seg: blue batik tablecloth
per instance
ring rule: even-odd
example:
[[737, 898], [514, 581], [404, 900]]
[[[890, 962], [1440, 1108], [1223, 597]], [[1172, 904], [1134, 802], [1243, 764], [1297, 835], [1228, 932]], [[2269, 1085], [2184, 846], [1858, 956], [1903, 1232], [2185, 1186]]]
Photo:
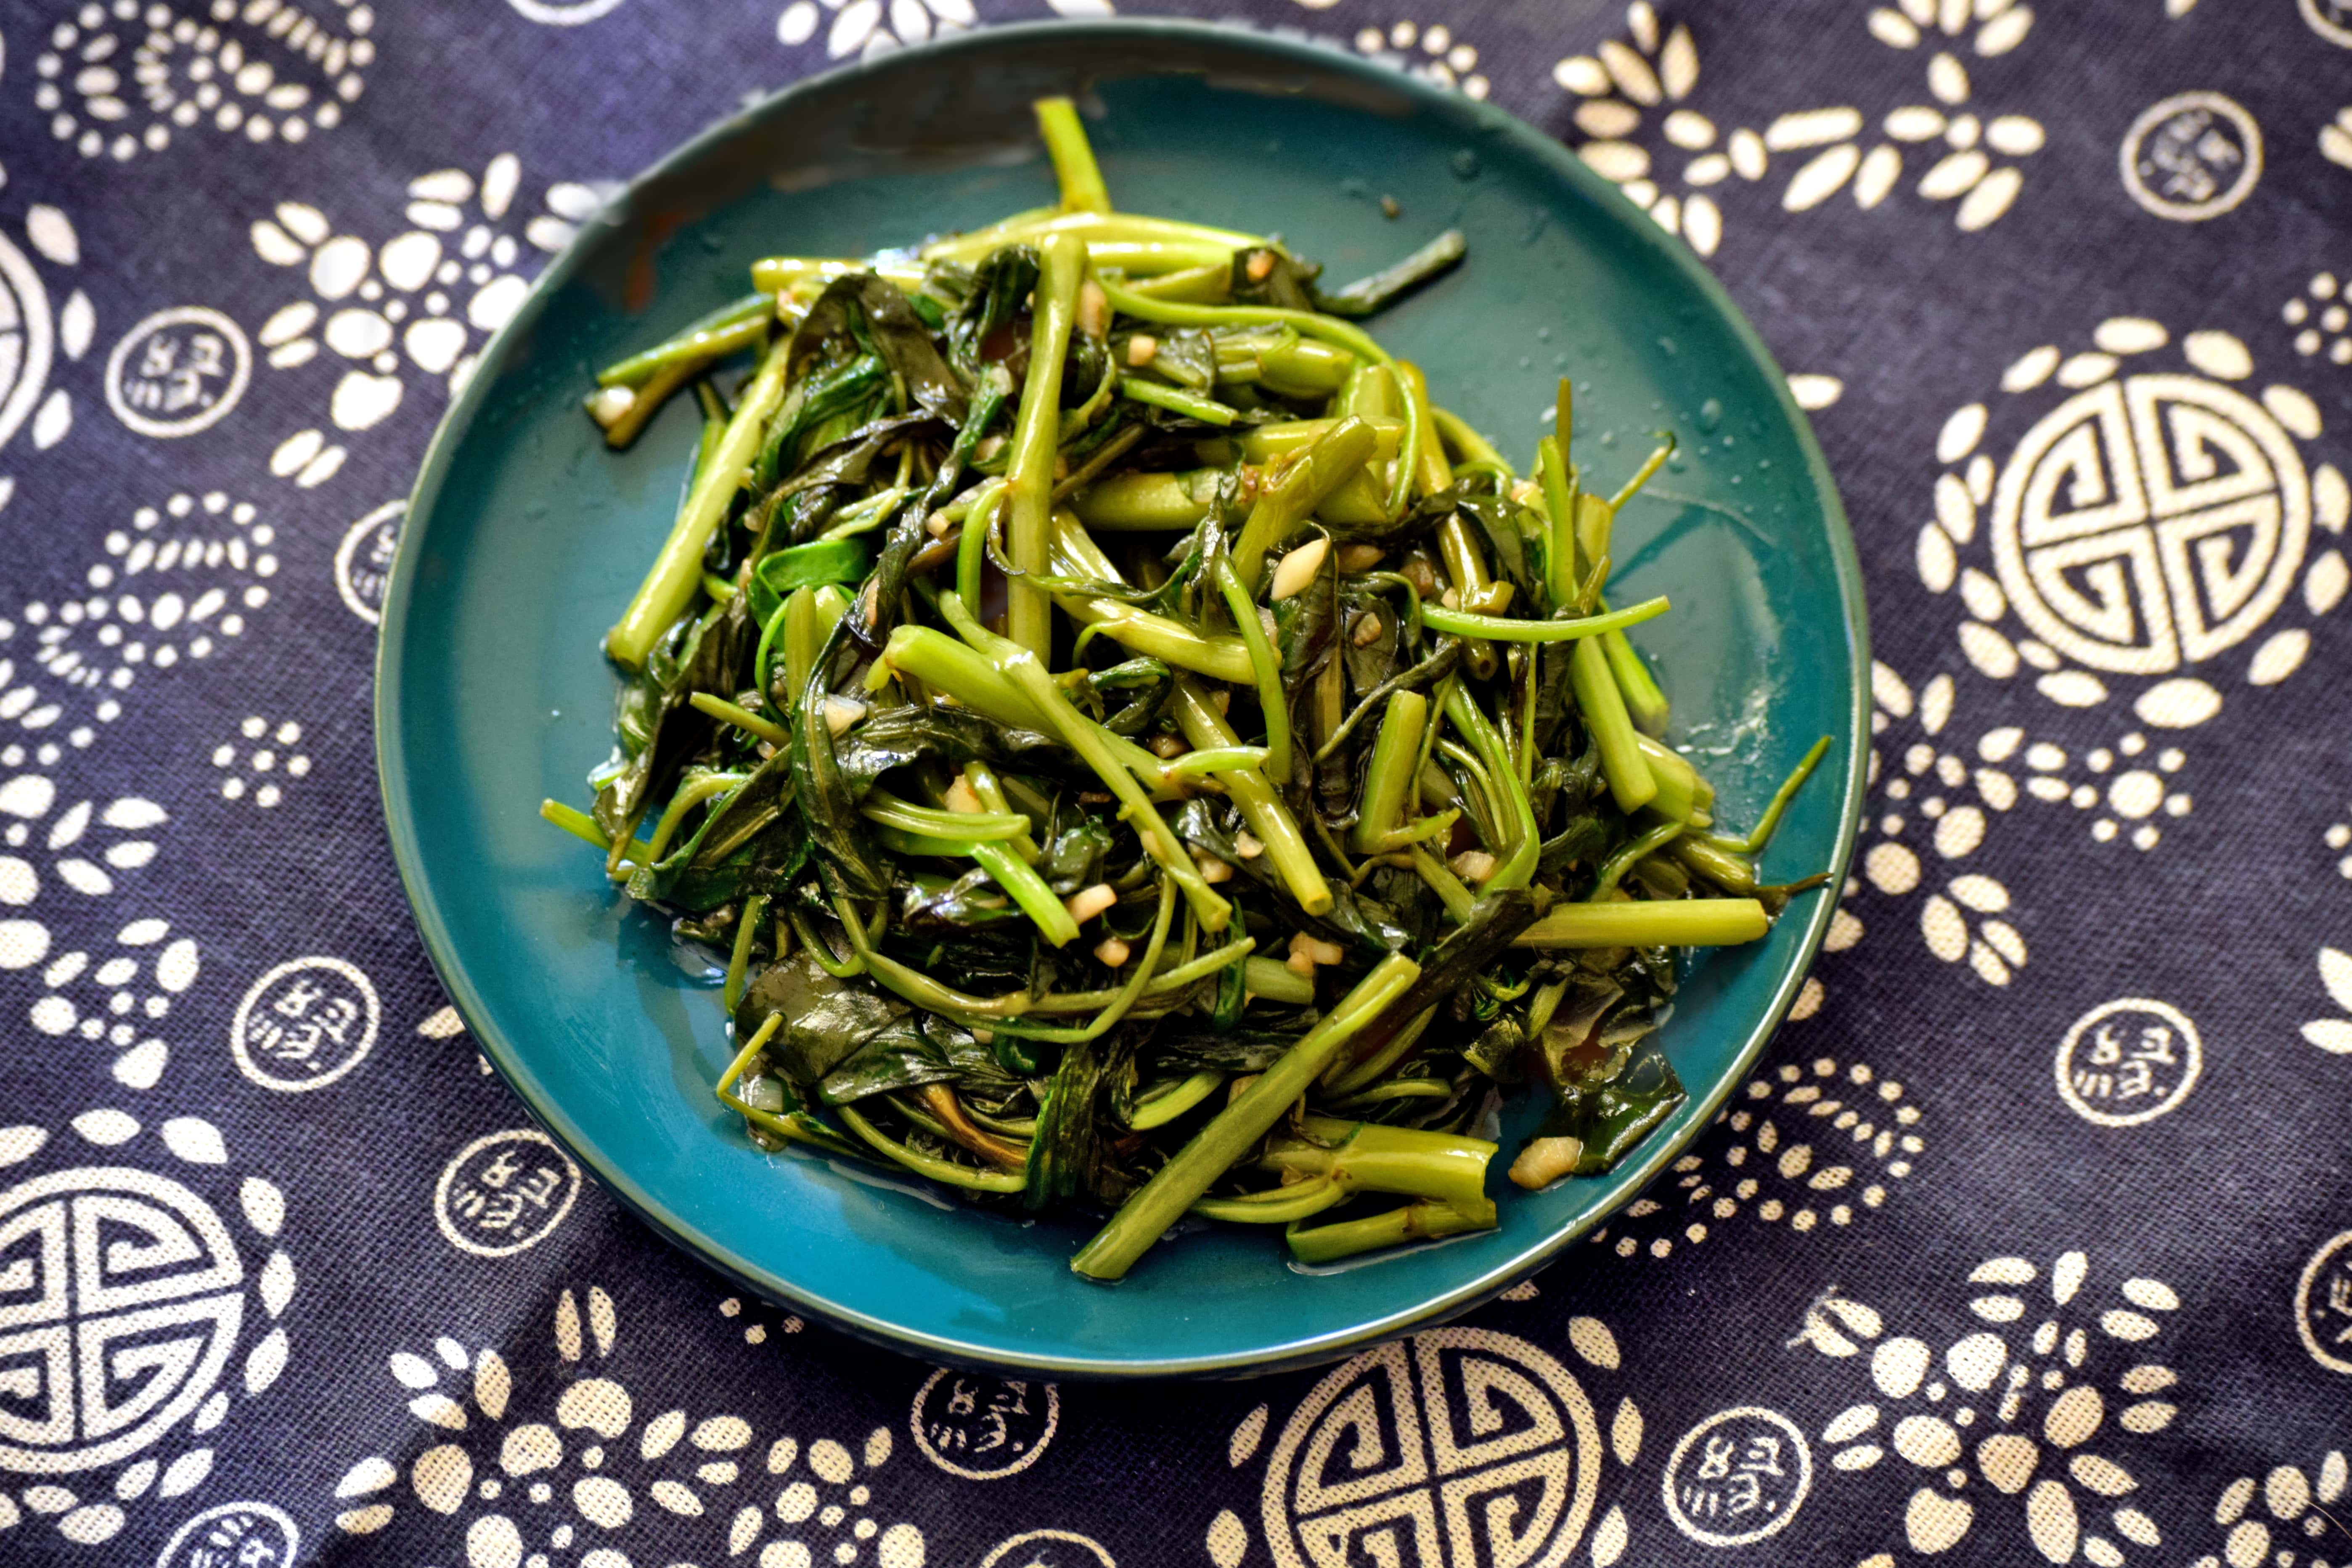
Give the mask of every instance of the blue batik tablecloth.
[[1716, 268], [1789, 371], [1841, 480], [1870, 576], [1876, 748], [1865, 835], [1824, 956], [1759, 1072], [1657, 1188], [1545, 1273], [1460, 1323], [1329, 1369], [1234, 1384], [1055, 1388], [937, 1369], [857, 1345], [738, 1291], [653, 1240], [531, 1125], [446, 1005], [408, 921], [378, 816], [368, 710], [377, 609], [410, 476], [452, 384], [604, 190], [744, 97], [834, 63], [1043, 13], [1028, 0], [5, 0], [0, 28], [0, 1562], [268, 1568], [296, 1561], [502, 1568], [1077, 1568], [2074, 1563], [2290, 1568], [2352, 1561], [2352, 1205], [2344, 1108], [2352, 1082], [2352, 640], [2341, 624], [2352, 439], [2352, 12], [2344, 0], [1798, 0], [1778, 5], [1254, 0], [1198, 14], [1317, 37], [1513, 110], [1560, 137]]

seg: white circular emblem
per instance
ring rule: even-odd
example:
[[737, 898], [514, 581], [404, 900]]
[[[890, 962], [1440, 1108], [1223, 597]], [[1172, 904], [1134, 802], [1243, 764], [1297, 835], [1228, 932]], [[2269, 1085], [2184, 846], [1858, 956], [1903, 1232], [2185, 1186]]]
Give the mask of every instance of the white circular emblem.
[[2155, 216], [2180, 222], [2203, 221], [2227, 213], [2244, 200], [2259, 180], [2263, 164], [2263, 143], [2258, 125], [2250, 113], [2232, 100], [2213, 91], [2192, 91], [2168, 98], [2150, 107], [2134, 121], [2122, 142], [2119, 156], [2123, 182], [2134, 201]]
[[909, 1426], [919, 1450], [940, 1469], [975, 1481], [1001, 1479], [1030, 1468], [1045, 1450], [1058, 1426], [1058, 1394], [1055, 1385], [942, 1369], [936, 1370], [915, 1394]]
[[566, 3], [552, 3], [549, 0], [507, 0], [511, 8], [528, 19], [543, 25], [564, 26], [580, 26], [598, 19], [618, 7], [624, 0], [570, 0]]
[[2003, 469], [1995, 500], [1992, 544], [2000, 582], [2022, 619], [2044, 641], [2095, 669], [2154, 676], [2210, 657], [2243, 640], [2269, 618], [2290, 590], [2304, 557], [2311, 522], [2311, 488], [2294, 442], [2263, 406], [2231, 388], [2191, 375], [2150, 373], [2089, 388], [2060, 405], [2027, 432]]
[[1019, 1533], [1000, 1543], [982, 1559], [981, 1568], [1116, 1568], [1115, 1561], [1105, 1548], [1090, 1538], [1076, 1532], [1055, 1529], [1044, 1529]]
[[0, 1387], [11, 1395], [0, 1410], [0, 1468], [40, 1474], [69, 1473], [108, 1464], [145, 1447], [202, 1404], [219, 1379], [244, 1323], [246, 1272], [233, 1238], [211, 1206], [176, 1181], [129, 1166], [91, 1166], [53, 1171], [0, 1193]]
[[256, 982], [240, 1003], [231, 1026], [230, 1043], [237, 1065], [248, 1080], [280, 1092], [301, 1092], [326, 1087], [351, 1073], [366, 1058], [376, 1038], [382, 1015], [377, 994], [363, 973], [344, 960], [311, 955], [278, 964]]
[[379, 623], [383, 595], [407, 501], [399, 499], [378, 507], [350, 526], [339, 546], [335, 559], [336, 584], [341, 597], [352, 613], [372, 626]]
[[298, 1525], [285, 1511], [268, 1503], [237, 1500], [211, 1507], [191, 1518], [173, 1532], [156, 1560], [156, 1568], [292, 1568], [300, 1539]]
[[1581, 1385], [1559, 1362], [1526, 1341], [1485, 1330], [1441, 1329], [1360, 1355], [1328, 1374], [1304, 1400], [1286, 1424], [1268, 1464], [1261, 1509], [1266, 1538], [1279, 1568], [1367, 1562], [1409, 1568], [1444, 1568], [1447, 1563], [1508, 1563], [1522, 1568], [1559, 1568], [1576, 1548], [1593, 1507], [1602, 1454], [1591, 1405]]
[[2320, 37], [2339, 47], [2352, 48], [2352, 4], [2346, 0], [2298, 0], [2298, 7], [2305, 21]]
[[249, 383], [252, 363], [251, 344], [241, 328], [224, 313], [204, 307], [181, 307], [156, 312], [141, 321], [115, 345], [106, 365], [105, 388], [110, 407], [126, 426], [146, 436], [169, 439], [193, 435], [218, 422], [239, 403]]
[[2174, 1110], [2189, 1096], [2202, 1070], [2201, 1039], [2191, 1019], [2164, 1001], [2124, 997], [2095, 1008], [2074, 1023], [2058, 1047], [2054, 1073], [2060, 1094], [2071, 1110], [2095, 1125], [2124, 1128], [2150, 1121]]
[[1748, 1406], [1724, 1410], [1702, 1422], [1680, 1439], [1668, 1460], [1662, 1487], [1665, 1507], [1675, 1525], [1690, 1538], [1709, 1546], [1730, 1547], [1757, 1542], [1787, 1527], [1809, 1494], [1811, 1477], [1811, 1453], [1801, 1430], [1782, 1415], [1766, 1408]]
[[480, 1257], [502, 1257], [520, 1252], [541, 1241], [559, 1226], [576, 1200], [582, 1181], [579, 1169], [549, 1137], [533, 1128], [488, 1134], [467, 1145], [446, 1164], [435, 1187], [435, 1218], [445, 1237], [458, 1249]]
[[2299, 1280], [2295, 1296], [2296, 1331], [2308, 1352], [2322, 1365], [2336, 1373], [2352, 1373], [2352, 1230], [2331, 1237], [2310, 1259]]
[[38, 275], [23, 253], [4, 237], [0, 237], [0, 445], [4, 445], [31, 414], [46, 385], [53, 351], [53, 325], [47, 294]]

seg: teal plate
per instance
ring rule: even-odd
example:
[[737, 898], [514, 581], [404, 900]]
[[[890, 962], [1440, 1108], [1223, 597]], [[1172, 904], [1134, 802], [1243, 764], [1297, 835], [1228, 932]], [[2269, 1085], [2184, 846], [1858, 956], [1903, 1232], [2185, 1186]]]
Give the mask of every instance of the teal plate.
[[[859, 255], [1051, 200], [1028, 103], [1052, 92], [1079, 96], [1114, 198], [1124, 208], [1283, 235], [1343, 280], [1385, 263], [1451, 224], [1468, 235], [1467, 263], [1373, 323], [1386, 344], [1422, 363], [1442, 400], [1523, 458], [1543, 429], [1562, 366], [1579, 381], [1578, 459], [1601, 485], [1622, 483], [1663, 426], [1681, 434], [1685, 456], [1617, 525], [1623, 595], [1673, 595], [1676, 612], [1641, 629], [1675, 704], [1675, 731], [1720, 789], [1727, 821], [1747, 823], [1815, 737], [1835, 744], [1770, 851], [1772, 874], [1844, 873], [1863, 797], [1867, 657], [1858, 563], [1823, 458], [1759, 339], [1689, 253], [1554, 142], [1501, 112], [1325, 47], [1190, 23], [1128, 21], [996, 27], [804, 82], [709, 131], [640, 179], [554, 263], [486, 354], [435, 438], [411, 503], [384, 609], [375, 719], [391, 839], [429, 952], [485, 1053], [562, 1144], [661, 1234], [758, 1293], [922, 1357], [1074, 1376], [1216, 1375], [1316, 1363], [1465, 1310], [1525, 1276], [1635, 1194], [1712, 1116], [1790, 1005], [1833, 911], [1828, 895], [1799, 900], [1765, 942], [1702, 958], [1691, 970], [1665, 1040], [1692, 1100], [1616, 1173], [1526, 1194], [1496, 1177], [1500, 1229], [1314, 1274], [1287, 1267], [1278, 1237], [1215, 1227], [1161, 1247], [1117, 1288], [1082, 1282], [1066, 1265], [1089, 1227], [1067, 1218], [1033, 1223], [959, 1207], [918, 1184], [799, 1153], [761, 1154], [710, 1093], [731, 1053], [711, 973], [675, 954], [667, 926], [606, 888], [597, 857], [535, 816], [541, 797], [585, 802], [584, 773], [607, 755], [616, 680], [597, 648], [671, 521], [697, 421], [681, 399], [625, 456], [610, 457], [578, 404], [594, 369], [741, 293], [748, 262], [765, 253]], [[1531, 1097], [1510, 1108], [1502, 1164], [1542, 1113]]]

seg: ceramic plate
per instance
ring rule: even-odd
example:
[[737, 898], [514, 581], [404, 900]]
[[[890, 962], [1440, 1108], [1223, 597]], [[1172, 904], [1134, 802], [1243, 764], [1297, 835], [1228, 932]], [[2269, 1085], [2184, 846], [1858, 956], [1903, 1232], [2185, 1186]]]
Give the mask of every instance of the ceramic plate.
[[1287, 1267], [1278, 1236], [1230, 1227], [1160, 1248], [1112, 1289], [1074, 1276], [1066, 1262], [1090, 1227], [965, 1210], [917, 1184], [798, 1153], [755, 1151], [710, 1086], [730, 1056], [714, 974], [674, 952], [666, 921], [629, 908], [578, 842], [542, 824], [541, 798], [584, 799], [583, 774], [607, 754], [616, 679], [598, 654], [672, 516], [697, 418], [680, 399], [629, 453], [611, 457], [578, 405], [593, 370], [743, 292], [748, 262], [764, 253], [862, 254], [1052, 200], [1028, 105], [1036, 96], [1076, 94], [1122, 208], [1275, 232], [1345, 279], [1389, 262], [1449, 225], [1470, 254], [1456, 270], [1373, 323], [1448, 403], [1523, 463], [1548, 424], [1556, 377], [1568, 369], [1580, 389], [1577, 456], [1612, 489], [1670, 426], [1685, 452], [1618, 523], [1616, 581], [1627, 599], [1665, 593], [1676, 612], [1643, 628], [1688, 746], [1743, 824], [1819, 736], [1835, 740], [1773, 847], [1777, 877], [1826, 868], [1842, 880], [1862, 802], [1867, 663], [1859, 567], [1829, 473], [1769, 353], [1729, 300], [1683, 247], [1558, 144], [1500, 111], [1326, 47], [1181, 22], [1124, 21], [992, 28], [803, 82], [702, 134], [634, 184], [550, 268], [485, 354], [431, 447], [410, 506], [383, 614], [376, 719], [384, 802], [399, 865], [430, 954], [485, 1052], [555, 1138], [660, 1233], [751, 1289], [872, 1339], [933, 1359], [1084, 1377], [1234, 1373], [1327, 1360], [1498, 1292], [1606, 1217], [1672, 1160], [1714, 1113], [1790, 1005], [1832, 913], [1827, 896], [1793, 906], [1765, 942], [1704, 958], [1665, 1032], [1687, 1106], [1614, 1173], [1532, 1195], [1499, 1174], [1540, 1114], [1534, 1096], [1513, 1107], [1496, 1176], [1501, 1228], [1328, 1271]]

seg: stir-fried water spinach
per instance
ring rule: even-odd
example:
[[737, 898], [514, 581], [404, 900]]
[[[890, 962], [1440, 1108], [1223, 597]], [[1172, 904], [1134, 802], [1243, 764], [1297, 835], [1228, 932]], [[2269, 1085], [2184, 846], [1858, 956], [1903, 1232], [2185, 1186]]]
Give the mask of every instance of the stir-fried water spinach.
[[1682, 948], [1755, 941], [1804, 881], [1768, 886], [1756, 863], [1823, 740], [1745, 837], [1718, 826], [1708, 783], [1664, 741], [1668, 703], [1627, 632], [1669, 606], [1608, 600], [1612, 519], [1672, 446], [1610, 489], [1570, 459], [1570, 384], [1527, 478], [1357, 323], [1463, 258], [1452, 231], [1378, 275], [1335, 289], [1278, 239], [1114, 212], [1074, 108], [1037, 106], [1063, 199], [979, 231], [860, 260], [776, 257], [753, 267], [754, 293], [604, 372], [587, 408], [619, 447], [673, 395], [697, 400], [703, 428], [674, 528], [604, 647], [629, 679], [590, 812], [547, 802], [543, 816], [604, 850], [612, 879], [728, 956], [724, 994], [740, 1050], [715, 1088], [757, 1143], [874, 1162], [1016, 1209], [1076, 1208], [1105, 1220], [1071, 1267], [1111, 1281], [1187, 1215], [1279, 1228], [1307, 1263], [1496, 1225], [1486, 1178], [1504, 1099], [1532, 1084], [1555, 1108], [1507, 1165], [1521, 1187], [1610, 1170], [1686, 1098], [1661, 1044]]

